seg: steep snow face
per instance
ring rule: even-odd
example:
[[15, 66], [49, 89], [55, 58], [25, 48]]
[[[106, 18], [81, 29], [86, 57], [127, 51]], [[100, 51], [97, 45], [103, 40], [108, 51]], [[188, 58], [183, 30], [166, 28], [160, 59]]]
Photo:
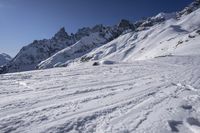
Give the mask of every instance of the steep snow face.
[[35, 69], [36, 65], [42, 61], [49, 57], [55, 53], [73, 44], [75, 41], [73, 38], [66, 33], [64, 28], [61, 28], [59, 32], [55, 34], [55, 35], [52, 39], [46, 40], [41, 40], [37, 41], [37, 40], [30, 44], [30, 45], [23, 47], [13, 60], [8, 64], [8, 72], [13, 72], [20, 71], [31, 70]]
[[[131, 61], [148, 59], [160, 56], [177, 55], [181, 55], [200, 54], [200, 8], [192, 13], [186, 16], [181, 17], [179, 20], [172, 18], [165, 21], [160, 24], [155, 25], [145, 30], [125, 34], [106, 44], [99, 48], [92, 51], [85, 56], [86, 58], [94, 60], [111, 60], [120, 62], [121, 61], [126, 61], [130, 62]], [[161, 17], [161, 14], [157, 15]]]
[[[117, 36], [121, 33], [118, 29], [114, 27], [113, 28], [105, 27], [101, 27], [103, 26], [97, 27], [97, 26], [92, 29], [93, 30], [85, 29], [81, 29], [85, 32], [84, 33], [88, 33], [88, 36], [82, 37], [81, 40], [80, 40], [71, 46], [64, 49], [58, 52], [49, 58], [41, 62], [38, 66], [39, 69], [43, 69], [55, 67], [66, 66], [70, 63], [75, 61], [78, 58], [84, 55], [94, 49], [101, 46], [106, 43], [108, 42]], [[89, 60], [89, 59], [83, 57], [82, 59], [81, 57], [81, 61], [84, 61], [82, 62]], [[125, 27], [126, 29], [129, 25], [127, 26], [126, 24], [125, 26], [121, 25], [119, 29], [120, 29]], [[82, 32], [78, 31], [81, 33], [82, 35]], [[93, 32], [90, 32], [91, 31]]]
[[10, 61], [11, 61], [12, 58], [7, 54], [3, 53], [1, 54], [0, 55], [0, 66], [4, 65]]
[[0, 132], [4, 133], [8, 132], [25, 133], [75, 133], [79, 132], [84, 133], [172, 133], [176, 132], [185, 133], [199, 133], [200, 129], [200, 71], [199, 67], [200, 63], [200, 56], [171, 56], [169, 57], [162, 57], [147, 61], [137, 61], [133, 63], [122, 63], [111, 65], [103, 64], [99, 66], [93, 66], [89, 63], [74, 67], [58, 68], [1, 75], [0, 80]]

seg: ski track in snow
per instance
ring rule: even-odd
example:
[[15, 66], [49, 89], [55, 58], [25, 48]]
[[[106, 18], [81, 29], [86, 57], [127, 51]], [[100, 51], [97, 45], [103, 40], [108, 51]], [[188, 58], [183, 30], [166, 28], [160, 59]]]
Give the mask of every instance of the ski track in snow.
[[165, 57], [165, 58], [129, 63], [97, 66], [85, 65], [75, 67], [61, 68], [1, 75], [0, 76], [0, 132], [5, 133], [14, 132], [19, 133], [47, 133], [53, 132], [57, 133], [68, 132], [82, 132], [88, 133], [92, 132], [103, 133], [127, 133], [131, 132], [144, 133], [167, 133], [171, 132], [190, 133], [200, 133], [200, 90], [199, 92], [200, 82], [199, 57], [195, 57], [192, 62], [184, 57], [179, 57], [173, 62], [174, 57]]

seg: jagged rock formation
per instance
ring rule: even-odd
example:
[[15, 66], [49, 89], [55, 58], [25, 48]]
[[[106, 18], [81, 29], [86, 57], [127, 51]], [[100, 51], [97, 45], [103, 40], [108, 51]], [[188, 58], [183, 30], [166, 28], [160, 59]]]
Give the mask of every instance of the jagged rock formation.
[[122, 19], [118, 25], [119, 29], [122, 29], [123, 31], [126, 30], [130, 30], [128, 29], [135, 30], [135, 28], [134, 24], [127, 20], [123, 19]]
[[7, 71], [10, 72], [22, 71], [31, 70], [35, 69], [36, 65], [47, 58], [51, 56], [55, 53], [71, 45], [76, 42], [75, 41], [74, 38], [70, 36], [66, 33], [64, 28], [61, 28], [55, 35], [55, 36], [48, 40], [47, 39], [41, 40], [36, 40], [32, 43], [22, 48], [18, 54], [14, 57], [12, 61], [7, 64]]

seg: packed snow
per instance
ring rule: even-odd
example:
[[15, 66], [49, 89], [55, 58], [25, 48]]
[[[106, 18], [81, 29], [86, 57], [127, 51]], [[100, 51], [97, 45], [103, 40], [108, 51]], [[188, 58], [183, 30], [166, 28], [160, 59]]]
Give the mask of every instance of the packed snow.
[[92, 66], [92, 63], [85, 63], [84, 65], [70, 66], [66, 68], [58, 68], [11, 74], [0, 75], [0, 132], [41, 133], [79, 132], [88, 133], [92, 132], [103, 133], [126, 133], [130, 132], [143, 133], [167, 133], [171, 132], [190, 133], [199, 133], [200, 129], [200, 72], [199, 68], [200, 62], [200, 56], [171, 56], [167, 57], [159, 57], [153, 60], [139, 61], [132, 63], [102, 64], [98, 66]]

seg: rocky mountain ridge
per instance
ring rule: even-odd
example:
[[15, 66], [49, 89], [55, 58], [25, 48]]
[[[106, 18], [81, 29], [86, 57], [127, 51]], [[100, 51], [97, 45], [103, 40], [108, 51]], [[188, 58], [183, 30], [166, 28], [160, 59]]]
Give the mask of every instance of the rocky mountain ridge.
[[[32, 43], [22, 48], [18, 54], [7, 64], [0, 68], [0, 73], [15, 72], [32, 70], [64, 66], [66, 66], [70, 63], [75, 61], [79, 61], [84, 62], [90, 60], [91, 52], [101, 47], [106, 46], [107, 43], [111, 43], [113, 40], [118, 39], [115, 43], [120, 46], [118, 43], [128, 43], [119, 40], [124, 38], [120, 36], [122, 36], [129, 33], [135, 35], [131, 37], [133, 41], [129, 40], [129, 43], [135, 43], [146, 39], [148, 35], [147, 34], [141, 38], [139, 40], [135, 38], [137, 34], [137, 38], [140, 33], [154, 31], [151, 29], [157, 25], [162, 25], [169, 21], [174, 21], [171, 23], [175, 23], [183, 17], [188, 15], [193, 12], [199, 9], [200, 5], [200, 0], [196, 0], [181, 11], [174, 13], [159, 13], [158, 15], [144, 19], [139, 21], [133, 22], [127, 21], [129, 20], [122, 19], [118, 25], [111, 26], [97, 25], [93, 27], [86, 27], [79, 29], [74, 35], [73, 33], [69, 35], [63, 27], [50, 39], [36, 40]], [[108, 49], [104, 49], [100, 52], [106, 53], [106, 51], [111, 51]], [[136, 46], [130, 48], [126, 51], [132, 51]], [[178, 30], [177, 28], [174, 29]]]

